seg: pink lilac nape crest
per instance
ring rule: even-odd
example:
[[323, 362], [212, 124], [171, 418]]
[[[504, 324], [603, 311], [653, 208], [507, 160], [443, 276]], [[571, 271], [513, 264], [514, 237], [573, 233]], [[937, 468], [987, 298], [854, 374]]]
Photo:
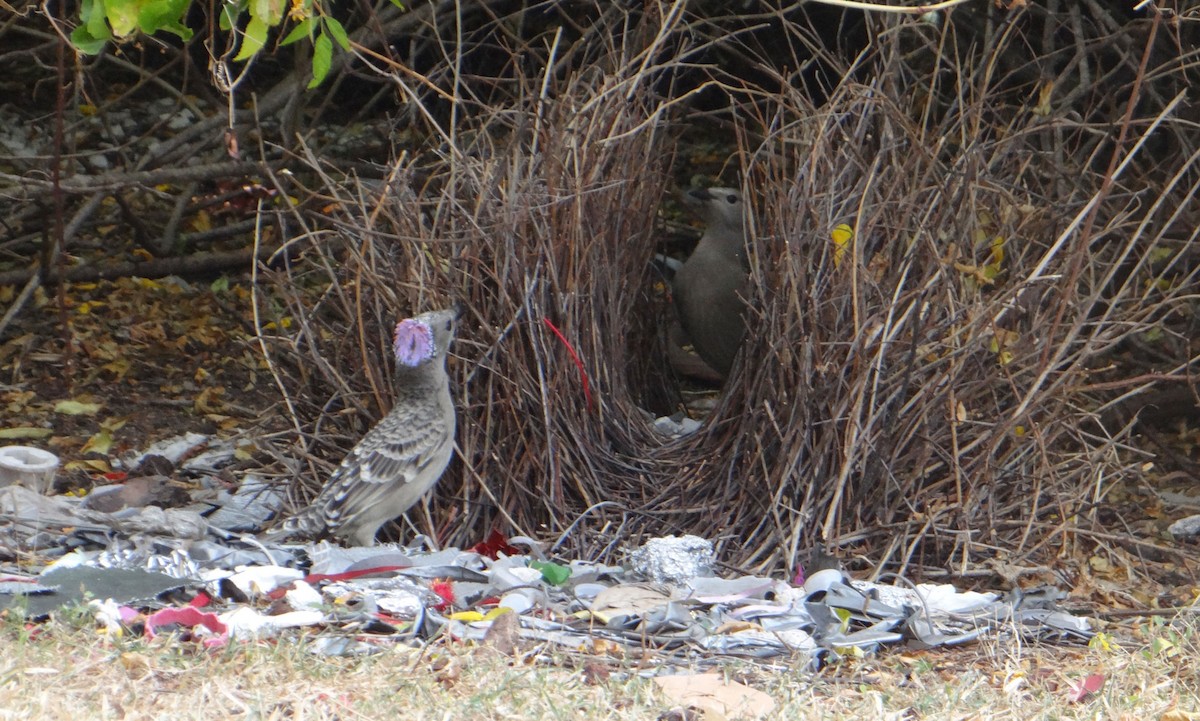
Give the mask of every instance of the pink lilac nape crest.
[[412, 367], [416, 367], [434, 354], [434, 342], [432, 330], [426, 323], [413, 319], [407, 319], [400, 322], [396, 328], [394, 346], [395, 357], [400, 364]]

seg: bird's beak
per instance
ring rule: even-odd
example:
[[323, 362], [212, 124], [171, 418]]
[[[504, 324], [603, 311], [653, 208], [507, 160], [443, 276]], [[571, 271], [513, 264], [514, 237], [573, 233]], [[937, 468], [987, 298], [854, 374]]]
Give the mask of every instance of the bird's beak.
[[689, 188], [684, 195], [684, 202], [695, 205], [702, 205], [713, 198], [712, 193], [706, 188]]

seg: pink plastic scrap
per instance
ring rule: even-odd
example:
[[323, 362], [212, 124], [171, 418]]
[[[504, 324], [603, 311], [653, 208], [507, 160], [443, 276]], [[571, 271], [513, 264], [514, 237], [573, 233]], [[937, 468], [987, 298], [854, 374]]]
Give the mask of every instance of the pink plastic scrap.
[[181, 626], [189, 628], [201, 627], [215, 635], [202, 638], [202, 643], [205, 647], [212, 648], [224, 646], [228, 640], [228, 628], [219, 618], [216, 614], [202, 611], [194, 607], [189, 607], [179, 608], [167, 608], [154, 613], [147, 617], [145, 627], [145, 633], [147, 637], [154, 638], [158, 635], [155, 631], [172, 626]]

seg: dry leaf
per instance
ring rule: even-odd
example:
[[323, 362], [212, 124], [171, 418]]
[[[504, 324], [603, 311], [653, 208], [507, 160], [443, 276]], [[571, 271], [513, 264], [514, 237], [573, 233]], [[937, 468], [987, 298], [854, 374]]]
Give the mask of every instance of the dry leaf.
[[645, 584], [623, 584], [602, 590], [594, 599], [591, 609], [593, 613], [605, 619], [617, 616], [626, 615], [640, 616], [667, 604], [670, 600], [670, 594]]
[[15, 427], [13, 428], [0, 429], [0, 439], [7, 440], [45, 438], [50, 436], [54, 432], [50, 429], [27, 427]]
[[1106, 677], [1102, 674], [1090, 674], [1077, 685], [1072, 687], [1068, 694], [1068, 699], [1072, 702], [1076, 703], [1084, 701], [1102, 689], [1105, 683]]
[[114, 441], [112, 433], [107, 430], [101, 430], [89, 438], [81, 450], [81, 453], [94, 453], [102, 455], [107, 455], [111, 450]]
[[775, 709], [776, 703], [767, 694], [734, 681], [728, 681], [720, 674], [698, 674], [654, 678], [655, 683], [672, 703], [698, 708], [721, 717], [732, 719], [753, 719], [764, 718]]
[[64, 400], [55, 404], [54, 412], [67, 415], [91, 415], [101, 410], [102, 404], [77, 400]]

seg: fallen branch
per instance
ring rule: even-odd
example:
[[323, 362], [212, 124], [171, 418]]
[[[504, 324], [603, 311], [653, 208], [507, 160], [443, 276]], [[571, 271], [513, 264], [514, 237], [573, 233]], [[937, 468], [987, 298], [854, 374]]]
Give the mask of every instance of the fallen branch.
[[[70, 282], [93, 281], [135, 276], [150, 278], [211, 272], [225, 269], [243, 267], [253, 258], [265, 260], [282, 246], [259, 247], [256, 255], [253, 248], [246, 248], [233, 251], [215, 252], [132, 262], [101, 263], [73, 266], [66, 269], [64, 278]], [[24, 269], [0, 273], [0, 286], [27, 283], [40, 272], [41, 268], [37, 265]], [[48, 285], [59, 283], [60, 275], [57, 269], [50, 269], [42, 280]]]
[[[60, 191], [69, 194], [83, 194], [134, 186], [151, 187], [165, 183], [195, 182], [236, 176], [240, 177], [266, 171], [264, 166], [258, 162], [238, 161], [229, 161], [202, 165], [160, 168], [153, 170], [122, 173], [110, 173], [96, 176], [78, 175], [64, 179], [59, 186]], [[8, 192], [21, 199], [27, 199], [35, 195], [51, 193], [55, 188], [52, 181], [35, 177], [0, 173], [0, 182], [10, 183]], [[15, 189], [20, 189], [20, 195], [16, 194]]]

